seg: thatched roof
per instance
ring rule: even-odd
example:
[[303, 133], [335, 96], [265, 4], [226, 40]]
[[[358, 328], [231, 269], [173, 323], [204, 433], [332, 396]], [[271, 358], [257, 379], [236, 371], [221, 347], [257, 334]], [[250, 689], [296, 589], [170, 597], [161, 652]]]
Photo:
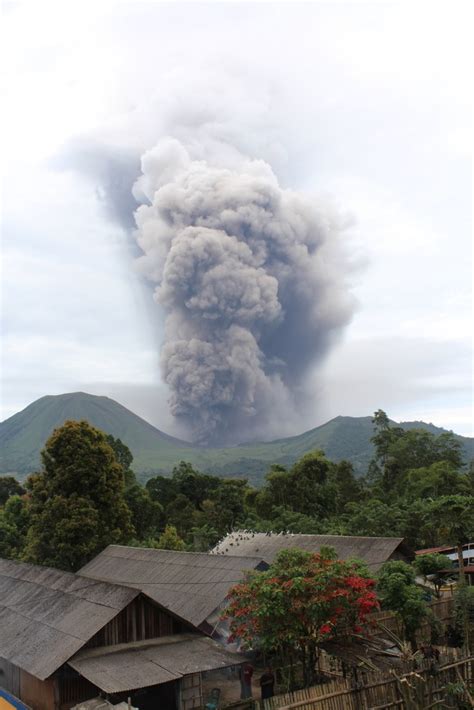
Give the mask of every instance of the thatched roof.
[[84, 649], [68, 662], [72, 667], [96, 686], [109, 693], [118, 693], [168, 682], [181, 678], [185, 675], [237, 665], [245, 661], [245, 656], [228, 651], [225, 647], [209, 638], [194, 634], [180, 634], [146, 641], [92, 649]]
[[113, 618], [140, 593], [135, 589], [99, 582], [74, 574], [0, 558], [0, 656], [42, 680], [48, 677], [82, 647], [90, 638]]
[[241, 556], [260, 557], [270, 564], [281, 549], [297, 548], [311, 552], [319, 552], [322, 546], [332, 546], [340, 559], [346, 559], [358, 558], [364, 560], [372, 571], [376, 571], [381, 565], [393, 556], [400, 557], [408, 556], [408, 551], [405, 547], [403, 538], [344, 536], [334, 535], [319, 535], [280, 533], [256, 533], [245, 531], [236, 531], [229, 534], [212, 549], [211, 554], [222, 556]]
[[263, 562], [261, 557], [227, 557], [204, 554], [111, 545], [80, 570], [81, 575], [137, 588], [152, 599], [179, 617], [198, 628], [222, 604], [232, 586], [242, 580], [246, 571], [256, 569], [264, 569], [268, 566]]

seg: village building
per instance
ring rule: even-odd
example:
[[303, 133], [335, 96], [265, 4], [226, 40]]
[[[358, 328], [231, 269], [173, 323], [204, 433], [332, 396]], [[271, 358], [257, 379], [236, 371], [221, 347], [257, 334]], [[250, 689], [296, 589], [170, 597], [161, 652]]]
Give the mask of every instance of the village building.
[[208, 636], [223, 640], [227, 638], [227, 624], [222, 623], [220, 619], [225, 600], [231, 587], [241, 581], [247, 571], [268, 569], [268, 565], [259, 557], [218, 557], [204, 553], [186, 552], [110, 545], [79, 571], [82, 576], [113, 583], [123, 584], [139, 590], [171, 612]]
[[[136, 585], [112, 584], [80, 575], [13, 561], [0, 559], [0, 686], [34, 710], [66, 710], [83, 701], [100, 696], [117, 702], [129, 698], [142, 710], [162, 707], [168, 710], [186, 710], [203, 705], [201, 678], [204, 672], [235, 666], [245, 661], [245, 657], [231, 652], [223, 645], [206, 636], [193, 623], [156, 601], [155, 594], [149, 595]], [[227, 566], [228, 587], [239, 580], [238, 564]], [[200, 600], [193, 616], [195, 620], [205, 620], [208, 607]], [[222, 591], [226, 583], [221, 573], [219, 584]], [[212, 564], [207, 574], [212, 578]]]
[[[444, 555], [451, 561], [451, 567], [447, 567], [446, 571], [456, 575], [459, 567], [458, 558], [458, 549], [454, 546], [439, 546], [437, 547], [427, 548], [421, 549], [416, 551], [415, 555], [437, 554]], [[470, 542], [462, 545], [462, 550], [464, 569], [464, 573], [468, 584], [474, 585], [474, 542]]]
[[322, 547], [332, 547], [340, 559], [347, 560], [356, 558], [364, 561], [371, 572], [375, 572], [386, 562], [390, 560], [398, 560], [409, 561], [414, 557], [402, 538], [380, 537], [370, 537], [281, 533], [257, 533], [249, 531], [235, 531], [230, 533], [211, 550], [211, 554], [222, 556], [245, 556], [263, 559], [266, 563], [271, 564], [279, 552], [284, 549], [296, 548], [312, 552], [319, 552]]

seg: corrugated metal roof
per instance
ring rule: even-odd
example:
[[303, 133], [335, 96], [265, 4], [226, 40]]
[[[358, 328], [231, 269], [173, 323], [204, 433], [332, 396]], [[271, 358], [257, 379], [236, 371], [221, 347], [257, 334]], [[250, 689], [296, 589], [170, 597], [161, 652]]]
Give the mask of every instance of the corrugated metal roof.
[[42, 680], [49, 676], [84, 645], [90, 638], [114, 617], [138, 595], [137, 590], [96, 581], [74, 574], [0, 558], [0, 656]]
[[334, 548], [340, 559], [360, 558], [366, 562], [372, 571], [376, 571], [399, 547], [403, 547], [403, 538], [369, 537], [273, 533], [256, 533], [244, 531], [236, 531], [229, 534], [212, 549], [211, 554], [222, 556], [245, 556], [260, 557], [270, 564], [281, 549], [297, 548], [312, 552], [318, 552], [322, 546], [330, 546]]
[[417, 555], [433, 554], [445, 552], [451, 550], [455, 550], [456, 548], [452, 546], [437, 546], [439, 547], [426, 548], [418, 550], [414, 553]]
[[118, 584], [125, 584], [139, 589], [155, 601], [194, 626], [198, 628], [224, 600], [230, 588], [242, 579], [247, 570], [267, 567], [260, 557], [227, 557], [204, 554], [111, 545], [80, 570], [81, 575]]
[[122, 692], [151, 686], [178, 679], [189, 674], [236, 665], [245, 661], [245, 656], [229, 652], [220, 644], [209, 638], [192, 634], [180, 634], [159, 639], [103, 648], [87, 649], [79, 652], [69, 661], [69, 665], [95, 685], [107, 693]]

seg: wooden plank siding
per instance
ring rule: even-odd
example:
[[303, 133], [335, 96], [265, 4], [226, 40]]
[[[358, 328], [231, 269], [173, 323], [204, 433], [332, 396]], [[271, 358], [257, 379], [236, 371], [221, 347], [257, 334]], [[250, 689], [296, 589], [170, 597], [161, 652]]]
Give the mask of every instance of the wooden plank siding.
[[58, 707], [57, 686], [54, 679], [50, 678], [43, 681], [21, 669], [20, 670], [20, 689], [19, 698], [27, 705], [36, 710], [54, 710]]
[[189, 631], [185, 624], [179, 621], [146, 598], [141, 595], [134, 600], [113, 619], [108, 623], [85, 644], [83, 648], [92, 648], [150, 639]]

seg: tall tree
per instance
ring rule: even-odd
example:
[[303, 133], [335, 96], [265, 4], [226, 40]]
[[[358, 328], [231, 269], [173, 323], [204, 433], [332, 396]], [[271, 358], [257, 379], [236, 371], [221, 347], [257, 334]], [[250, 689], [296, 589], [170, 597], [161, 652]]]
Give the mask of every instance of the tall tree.
[[395, 612], [403, 624], [406, 639], [410, 642], [414, 650], [416, 649], [416, 633], [429, 613], [421, 588], [417, 586], [414, 569], [408, 564], [402, 561], [387, 561], [382, 567], [378, 576], [377, 591], [383, 607]]
[[84, 421], [67, 421], [64, 425], [54, 431], [42, 452], [43, 470], [27, 479], [27, 487], [30, 493], [31, 526], [28, 533], [28, 542], [25, 554], [25, 560], [40, 564], [46, 564], [73, 571], [110, 543], [126, 542], [133, 534], [130, 511], [125, 501], [123, 468], [118, 462], [105, 434]]

